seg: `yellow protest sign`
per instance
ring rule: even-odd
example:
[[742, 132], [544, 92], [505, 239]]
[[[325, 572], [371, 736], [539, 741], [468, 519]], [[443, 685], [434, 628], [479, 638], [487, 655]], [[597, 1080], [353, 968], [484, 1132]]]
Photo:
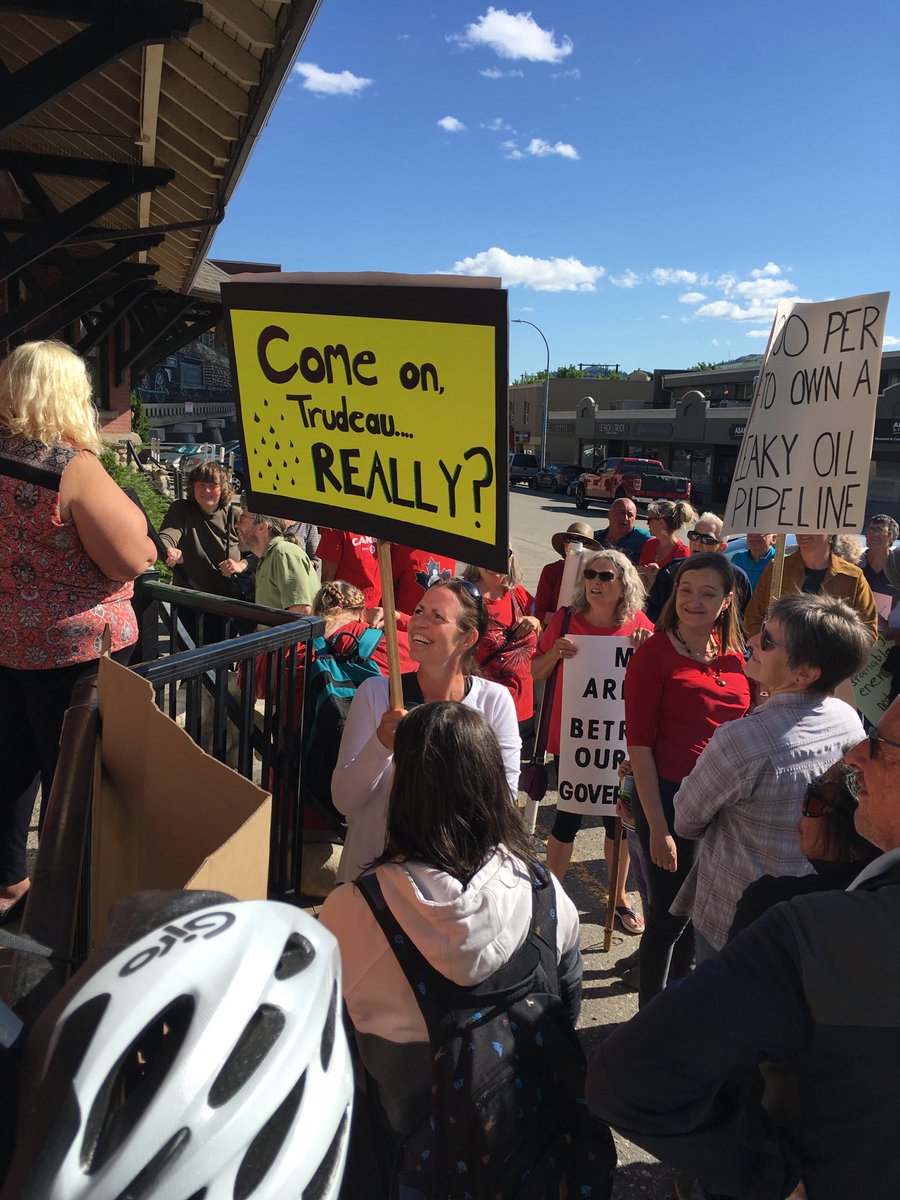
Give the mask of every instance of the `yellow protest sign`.
[[507, 293], [498, 290], [269, 283], [232, 283], [222, 287], [237, 397], [249, 505], [254, 511], [294, 518], [429, 549], [499, 569], [507, 563]]

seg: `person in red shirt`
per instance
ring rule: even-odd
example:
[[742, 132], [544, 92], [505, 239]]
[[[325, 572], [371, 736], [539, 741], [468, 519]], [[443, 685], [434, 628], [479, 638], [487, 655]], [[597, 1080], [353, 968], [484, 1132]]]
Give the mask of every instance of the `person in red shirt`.
[[436, 579], [452, 579], [456, 570], [456, 560], [445, 556], [403, 545], [391, 544], [391, 559], [395, 605], [399, 613], [410, 615], [414, 612], [425, 591]]
[[522, 576], [512, 548], [508, 552], [508, 570], [505, 574], [468, 564], [464, 567], [463, 577], [477, 585], [481, 592], [487, 619], [487, 627], [476, 648], [475, 655], [482, 676], [505, 685], [512, 696], [523, 744], [523, 757], [529, 757], [534, 739], [534, 702], [531, 663], [541, 625], [532, 612], [534, 599], [521, 583]]
[[317, 552], [322, 564], [322, 583], [338, 579], [359, 587], [364, 594], [367, 607], [376, 607], [381, 604], [382, 590], [377, 557], [376, 538], [335, 529], [327, 528], [323, 531]]
[[675, 560], [689, 556], [689, 547], [677, 537], [679, 530], [687, 524], [698, 521], [698, 514], [687, 501], [674, 502], [663, 500], [649, 504], [647, 521], [651, 536], [642, 547], [638, 563], [645, 586], [650, 587], [658, 570]]
[[625, 674], [625, 706], [628, 749], [636, 786], [635, 825], [646, 861], [649, 902], [639, 959], [639, 1004], [644, 1005], [666, 986], [667, 981], [686, 975], [693, 957], [693, 937], [686, 917], [671, 915], [669, 908], [691, 869], [695, 843], [674, 833], [674, 796], [718, 725], [742, 717], [750, 707], [750, 688], [742, 666], [744, 647], [731, 564], [720, 554], [698, 554], [687, 558], [677, 573], [674, 590], [663, 610], [654, 634], [633, 654]]
[[574, 541], [580, 542], [587, 551], [596, 551], [601, 549], [601, 544], [595, 540], [593, 528], [585, 522], [578, 521], [571, 524], [566, 531], [554, 534], [551, 540], [552, 547], [560, 557], [558, 561], [548, 563], [542, 570], [535, 595], [534, 614], [544, 626], [560, 606], [559, 593], [564, 572], [568, 544]]
[[[645, 590], [635, 567], [621, 551], [603, 549], [588, 556], [584, 574], [576, 587], [565, 637], [561, 635], [566, 609], [556, 611], [542, 635], [531, 667], [535, 680], [547, 680], [558, 665], [578, 653], [572, 635], [632, 637], [635, 644], [652, 633], [652, 625], [642, 611]], [[575, 837], [582, 824], [581, 814], [558, 812], [547, 845], [547, 866], [560, 881], [564, 880], [570, 864]], [[626, 932], [635, 934], [643, 931], [643, 921], [628, 904], [626, 889], [629, 866], [627, 843], [623, 840], [618, 892], [613, 898], [617, 918]], [[546, 746], [550, 753], [559, 756], [562, 713], [562, 687], [559, 679], [554, 689]], [[605, 818], [605, 853], [611, 880], [614, 818]]]

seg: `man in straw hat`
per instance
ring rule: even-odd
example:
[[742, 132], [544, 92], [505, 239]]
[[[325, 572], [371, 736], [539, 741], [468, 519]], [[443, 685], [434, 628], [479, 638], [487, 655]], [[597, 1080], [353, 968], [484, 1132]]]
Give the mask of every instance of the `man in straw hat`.
[[559, 607], [559, 593], [565, 567], [565, 559], [569, 543], [578, 542], [587, 550], [600, 550], [602, 545], [593, 537], [594, 532], [591, 526], [585, 522], [577, 521], [570, 525], [566, 531], [554, 534], [551, 540], [552, 547], [560, 557], [559, 561], [552, 562], [543, 567], [539, 580], [534, 605], [534, 613], [544, 625]]

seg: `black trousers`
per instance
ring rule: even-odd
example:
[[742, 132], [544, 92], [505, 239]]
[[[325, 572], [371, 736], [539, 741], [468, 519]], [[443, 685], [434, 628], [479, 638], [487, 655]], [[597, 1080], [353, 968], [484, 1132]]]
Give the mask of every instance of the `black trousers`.
[[674, 832], [674, 796], [681, 784], [659, 778], [660, 799], [669, 831], [677, 845], [677, 870], [673, 872], [664, 871], [654, 864], [650, 855], [650, 835], [648, 823], [640, 804], [633, 805], [636, 833], [645, 852], [649, 905], [645, 917], [645, 931], [641, 939], [639, 959], [639, 1005], [643, 1006], [664, 988], [669, 980], [683, 977], [690, 969], [693, 959], [693, 929], [687, 917], [671, 915], [669, 907], [686, 879], [694, 860], [695, 842], [678, 837]]
[[[26, 849], [28, 829], [39, 785], [43, 788], [42, 808], [46, 806], [56, 769], [63, 721], [74, 686], [82, 677], [97, 674], [98, 660], [43, 670], [22, 670], [0, 667], [0, 821], [0, 885], [9, 886], [26, 877]], [[132, 646], [115, 653], [112, 657], [125, 665], [130, 659]]]

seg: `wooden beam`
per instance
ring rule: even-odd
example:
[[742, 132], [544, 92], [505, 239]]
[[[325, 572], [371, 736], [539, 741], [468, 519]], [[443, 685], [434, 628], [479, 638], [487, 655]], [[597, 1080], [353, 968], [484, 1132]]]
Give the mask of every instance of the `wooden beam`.
[[187, 36], [188, 43], [215, 62], [241, 83], [252, 87], [259, 83], [261, 74], [261, 59], [242, 47], [231, 36], [205, 20], [201, 25], [193, 27]]
[[276, 29], [275, 22], [248, 0], [203, 0], [207, 9], [219, 15], [226, 23], [256, 46], [269, 49], [276, 45]]
[[[166, 47], [166, 65], [188, 88], [188, 94], [198, 90], [235, 118], [242, 118], [247, 112], [249, 100], [248, 93], [182, 41], [174, 40]], [[174, 90], [170, 86], [166, 91], [174, 95]]]

